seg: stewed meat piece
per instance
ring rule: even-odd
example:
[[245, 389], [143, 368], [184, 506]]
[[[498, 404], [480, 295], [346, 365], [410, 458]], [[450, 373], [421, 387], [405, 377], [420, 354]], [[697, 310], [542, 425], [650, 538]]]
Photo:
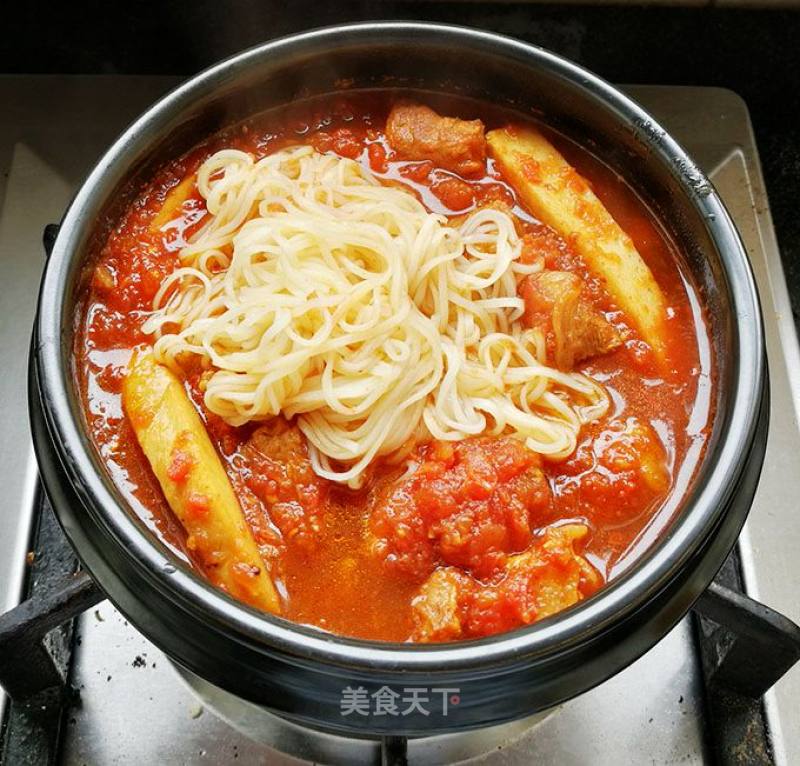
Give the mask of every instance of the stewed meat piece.
[[443, 641], [488, 635], [505, 631], [543, 619], [573, 605], [599, 588], [602, 583], [599, 573], [574, 548], [588, 533], [588, 528], [580, 523], [560, 526], [550, 526], [526, 551], [508, 558], [502, 571], [487, 583], [482, 583], [454, 567], [439, 568], [423, 584], [412, 602], [413, 640], [423, 642]]
[[412, 614], [414, 626], [413, 641], [438, 642], [454, 640], [462, 637], [468, 610], [469, 601], [473, 598], [477, 587], [476, 581], [455, 567], [446, 567], [435, 570], [423, 584], [412, 602]]
[[519, 290], [525, 304], [525, 323], [531, 327], [542, 327], [548, 338], [548, 350], [554, 364], [562, 370], [571, 370], [575, 364], [585, 359], [606, 353], [621, 345], [619, 334], [599, 310], [595, 308], [584, 292], [583, 280], [572, 272], [546, 270], [526, 277], [521, 283]]
[[472, 176], [485, 171], [486, 148], [483, 123], [479, 120], [466, 120], [441, 116], [429, 107], [411, 102], [401, 102], [393, 107], [387, 120], [386, 133], [389, 144], [401, 160], [430, 160], [437, 166], [461, 175]]
[[256, 429], [240, 451], [247, 486], [266, 507], [273, 522], [278, 527], [285, 541], [292, 541], [309, 550], [315, 546], [320, 530], [320, 516], [327, 493], [325, 483], [314, 473], [304, 438], [298, 427], [280, 418], [275, 418], [271, 422]]

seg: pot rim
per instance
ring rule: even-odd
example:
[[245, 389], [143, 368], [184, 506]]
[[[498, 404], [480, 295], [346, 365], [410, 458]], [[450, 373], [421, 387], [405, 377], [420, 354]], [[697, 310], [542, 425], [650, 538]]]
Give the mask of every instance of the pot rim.
[[[746, 253], [734, 225], [712, 185], [673, 138], [634, 101], [591, 72], [544, 49], [497, 34], [458, 26], [415, 22], [368, 22], [327, 27], [264, 43], [233, 56], [192, 77], [150, 107], [112, 145], [85, 180], [64, 217], [43, 278], [36, 324], [36, 354], [45, 419], [61, 463], [82, 503], [79, 513], [89, 513], [147, 580], [174, 599], [175, 604], [266, 653], [292, 656], [297, 662], [376, 670], [428, 673], [486, 669], [519, 657], [554, 657], [601, 634], [630, 617], [669, 584], [693, 555], [700, 551], [721, 520], [753, 440], [765, 370], [764, 343], [757, 291]], [[130, 155], [163, 123], [263, 57], [284, 56], [313, 46], [328, 49], [391, 39], [481, 48], [494, 55], [545, 68], [606, 105], [623, 125], [653, 126], [639, 136], [654, 160], [663, 164], [682, 187], [719, 252], [732, 308], [739, 321], [732, 324], [730, 399], [716, 449], [708, 452], [679, 511], [661, 536], [631, 568], [592, 597], [546, 621], [495, 636], [449, 644], [402, 644], [342, 637], [254, 610], [218, 591], [165, 547], [150, 531], [146, 531], [121, 497], [117, 497], [97, 470], [91, 441], [72, 404], [69, 382], [74, 379], [70, 348], [63, 348], [62, 334], [73, 318], [67, 314], [67, 284], [71, 261], [79, 255], [82, 233], [95, 222], [89, 212], [107, 195], [115, 169], [126, 166]]]

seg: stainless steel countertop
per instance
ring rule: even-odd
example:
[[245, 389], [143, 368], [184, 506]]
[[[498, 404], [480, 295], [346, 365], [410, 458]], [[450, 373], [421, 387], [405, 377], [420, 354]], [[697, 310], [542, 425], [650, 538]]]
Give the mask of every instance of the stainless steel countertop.
[[[0, 342], [9, 352], [0, 390], [5, 406], [0, 416], [0, 463], [4, 488], [0, 511], [0, 610], [16, 603], [21, 592], [35, 481], [25, 399], [27, 346], [43, 257], [40, 241], [43, 225], [57, 220], [91, 162], [123, 126], [176, 80], [150, 77], [0, 77], [0, 101], [5, 108], [0, 131], [0, 259], [6, 278], [0, 285]], [[800, 601], [794, 585], [800, 578], [800, 526], [793, 508], [800, 491], [800, 430], [800, 355], [747, 109], [736, 95], [720, 89], [647, 87], [629, 89], [683, 144], [712, 177], [737, 222], [756, 272], [764, 309], [772, 389], [771, 431], [763, 477], [751, 516], [740, 543], [748, 592], [800, 622]], [[82, 706], [73, 711], [62, 753], [64, 764], [151, 762], [191, 764], [236, 759], [237, 763], [296, 763], [243, 737], [199, 706], [162, 655], [106, 603], [82, 617], [73, 679], [82, 689]], [[687, 620], [648, 654], [612, 680], [565, 706], [533, 729], [475, 764], [527, 764], [534, 760], [564, 764], [705, 763], [701, 684]], [[795, 669], [765, 697], [777, 763], [800, 764], [800, 669]]]

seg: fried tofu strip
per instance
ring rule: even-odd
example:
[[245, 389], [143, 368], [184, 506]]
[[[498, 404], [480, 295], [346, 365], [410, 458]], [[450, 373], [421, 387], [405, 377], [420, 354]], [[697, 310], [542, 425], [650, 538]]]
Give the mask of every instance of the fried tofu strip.
[[239, 599], [269, 612], [280, 613], [279, 599], [221, 461], [198, 414], [179, 379], [169, 370], [155, 361], [150, 352], [135, 354], [122, 388], [123, 405], [141, 447], [148, 460], [170, 506], [187, 533], [187, 546], [212, 583]]
[[666, 305], [664, 297], [652, 273], [629, 237], [615, 221], [585, 181], [543, 135], [529, 128], [508, 127], [491, 131], [486, 135], [490, 151], [501, 171], [515, 189], [529, 211], [571, 243], [593, 273], [602, 279], [610, 296], [631, 321], [643, 340], [649, 344], [660, 360], [665, 354], [665, 333]]
[[162, 229], [162, 227], [177, 217], [178, 210], [189, 197], [194, 188], [196, 177], [194, 173], [185, 178], [177, 185], [170, 190], [165, 199], [164, 203], [159, 211], [151, 221], [150, 228], [151, 232], [156, 232]]

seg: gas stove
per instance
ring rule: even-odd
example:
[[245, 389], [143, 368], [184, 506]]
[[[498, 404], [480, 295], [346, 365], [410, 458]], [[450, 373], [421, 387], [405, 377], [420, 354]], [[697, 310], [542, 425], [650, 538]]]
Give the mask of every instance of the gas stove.
[[[52, 698], [38, 696], [36, 706], [9, 702], [0, 691], [0, 763], [60, 764], [177, 763], [295, 764], [306, 762], [525, 764], [722, 763], [800, 764], [800, 668], [795, 667], [759, 699], [759, 684], [781, 631], [792, 629], [740, 593], [764, 603], [798, 623], [800, 604], [794, 585], [800, 578], [800, 530], [795, 511], [800, 484], [796, 463], [800, 450], [800, 354], [747, 106], [730, 91], [706, 88], [634, 86], [626, 89], [680, 141], [716, 184], [745, 241], [760, 289], [767, 336], [772, 408], [767, 456], [755, 504], [736, 551], [696, 609], [659, 644], [621, 674], [544, 716], [469, 733], [412, 741], [355, 741], [309, 731], [256, 709], [250, 717], [237, 710], [238, 730], [224, 721], [233, 702], [220, 693], [213, 696], [215, 712], [201, 705], [170, 662], [106, 601], [87, 609], [76, 621], [49, 634], [48, 644], [73, 693]], [[45, 225], [59, 220], [72, 192], [97, 156], [132, 118], [177, 81], [160, 77], [0, 77], [0, 102], [8, 106], [0, 130], [0, 260], [5, 278], [0, 286], [0, 332], [6, 367], [0, 381], [2, 438], [0, 442], [0, 615], [26, 595], [58, 602], [59, 588], [77, 565], [40, 491], [26, 416], [27, 349], [44, 255], [39, 245]], [[90, 587], [77, 597], [93, 602]], [[719, 623], [736, 628], [732, 634], [717, 627]]]

